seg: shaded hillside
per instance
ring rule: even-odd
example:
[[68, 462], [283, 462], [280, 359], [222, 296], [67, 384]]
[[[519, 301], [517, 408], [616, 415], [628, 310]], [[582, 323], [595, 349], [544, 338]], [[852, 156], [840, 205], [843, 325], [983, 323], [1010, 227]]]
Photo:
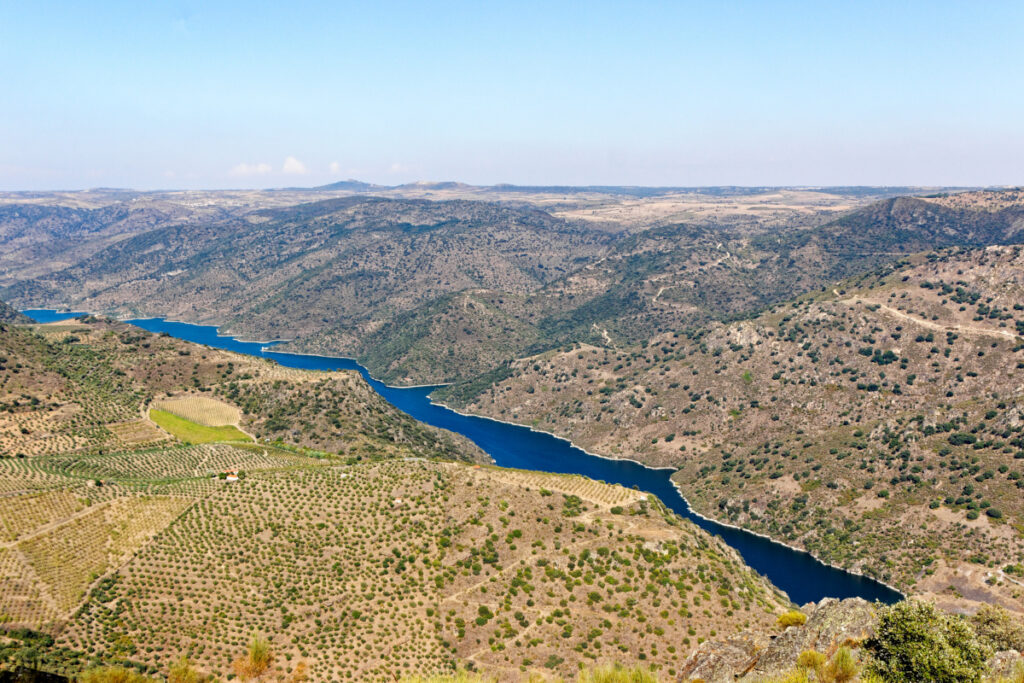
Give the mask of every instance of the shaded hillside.
[[196, 207], [166, 201], [134, 202], [135, 196], [118, 198], [119, 202], [93, 208], [28, 204], [0, 204], [0, 283], [6, 284], [53, 273], [81, 261], [129, 236], [139, 234], [173, 222], [201, 219], [218, 221], [231, 213], [227, 207], [206, 206]]
[[[702, 223], [657, 227], [618, 239], [605, 255], [525, 296], [470, 289], [459, 297], [430, 301], [372, 333], [358, 358], [387, 381], [447, 381], [468, 376], [507, 359], [577, 341], [610, 347], [635, 343], [657, 334], [714, 321], [747, 317], [765, 307], [923, 249], [955, 245], [973, 246], [1021, 241], [1024, 192], [983, 192], [970, 209], [951, 209], [926, 199], [890, 198], [820, 226], [794, 224], [780, 227], [748, 222]], [[327, 352], [331, 346], [302, 339], [300, 348]], [[462, 301], [457, 311], [449, 302]]]
[[5, 302], [0, 301], [0, 323], [15, 324], [30, 324], [32, 320], [15, 309]]
[[[563, 310], [540, 321], [540, 330], [557, 341], [592, 341], [592, 327], [608, 330], [613, 340], [628, 345], [661, 333], [713, 320], [744, 316], [769, 305], [890, 262], [903, 255], [950, 246], [978, 246], [1024, 242], [1024, 191], [979, 192], [984, 199], [969, 205], [960, 194], [962, 208], [952, 208], [927, 199], [904, 197], [883, 200], [820, 226], [795, 226], [773, 229], [744, 226], [673, 225], [648, 230], [619, 241], [605, 258], [547, 287], [544, 292], [563, 298]], [[569, 295], [575, 302], [565, 307], [564, 302]]]
[[674, 479], [697, 511], [809, 549], [830, 562], [872, 574], [905, 589], [934, 594], [954, 604], [963, 596], [998, 601], [1024, 611], [1013, 573], [1024, 561], [1022, 497], [1024, 444], [1024, 247], [943, 251], [840, 284], [837, 288], [772, 308], [752, 320], [661, 335], [621, 351], [583, 346], [518, 360], [486, 381], [440, 391], [441, 398], [463, 409], [552, 431], [596, 452], [680, 469]]
[[118, 242], [98, 255], [60, 273], [10, 288], [20, 300], [45, 301], [70, 298], [85, 309], [226, 323], [232, 331], [262, 338], [304, 338], [304, 349], [328, 347], [331, 352], [358, 355], [373, 347], [363, 345], [363, 339], [420, 305], [429, 305], [439, 298], [474, 287], [522, 294], [536, 289], [599, 255], [611, 238], [606, 232], [587, 231], [535, 210], [511, 209], [480, 202], [399, 201], [368, 198], [342, 198], [282, 209], [259, 211], [242, 220], [171, 226]]

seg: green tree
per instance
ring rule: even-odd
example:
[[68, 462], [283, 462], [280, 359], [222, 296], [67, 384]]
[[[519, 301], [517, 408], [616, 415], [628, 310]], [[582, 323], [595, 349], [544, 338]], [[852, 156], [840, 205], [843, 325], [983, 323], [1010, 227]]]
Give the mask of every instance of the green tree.
[[898, 603], [881, 611], [875, 635], [865, 643], [873, 658], [869, 666], [869, 672], [894, 683], [915, 683], [919, 681], [930, 681], [934, 683], [972, 683], [980, 680], [990, 650], [982, 644], [969, 623], [962, 618], [943, 613], [932, 603], [911, 600]]

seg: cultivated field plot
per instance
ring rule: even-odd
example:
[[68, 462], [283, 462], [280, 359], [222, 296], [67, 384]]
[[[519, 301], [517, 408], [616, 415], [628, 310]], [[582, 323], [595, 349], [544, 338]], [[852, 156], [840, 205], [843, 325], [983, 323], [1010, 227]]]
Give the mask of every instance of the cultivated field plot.
[[54, 473], [47, 467], [49, 458], [0, 458], [0, 495], [48, 490], [81, 483], [72, 481], [63, 476]]
[[622, 499], [617, 487], [595, 484], [587, 499], [554, 491], [573, 479], [548, 474], [520, 485], [523, 473], [425, 461], [391, 461], [368, 464], [254, 473], [239, 483], [221, 487], [191, 508], [105, 583], [102, 595], [92, 597], [59, 638], [64, 646], [115, 653], [121, 641], [137, 646], [135, 658], [164, 668], [185, 652], [207, 672], [224, 673], [255, 631], [270, 635], [282, 666], [303, 659], [310, 664], [312, 681], [391, 680], [415, 672], [448, 671], [461, 659], [518, 677], [522, 669], [572, 676], [580, 662], [612, 660], [641, 652], [650, 664], [671, 675], [695, 639], [742, 622], [768, 624], [787, 602], [740, 562], [735, 554], [688, 523], [666, 518], [641, 499], [615, 514], [606, 505]]
[[[92, 582], [110, 568], [128, 559], [146, 541], [177, 517], [192, 501], [186, 498], [164, 496], [134, 497], [121, 498], [99, 506], [86, 514], [74, 517], [64, 524], [20, 541], [15, 547], [38, 578], [42, 593], [50, 598], [59, 613], [66, 614], [75, 608]], [[23, 620], [26, 615], [13, 614], [16, 619]]]
[[39, 628], [55, 620], [59, 615], [53, 600], [42, 593], [39, 581], [22, 554], [16, 548], [0, 547], [0, 622], [11, 627], [22, 627]]
[[150, 409], [149, 414], [150, 419], [182, 442], [191, 444], [227, 441], [250, 441], [252, 439], [233, 425], [217, 426], [206, 426], [158, 409]]
[[168, 441], [170, 437], [149, 420], [139, 419], [128, 422], [111, 424], [106, 425], [106, 429], [123, 445], [129, 447], [141, 447]]
[[[312, 680], [394, 678], [395, 674], [450, 668], [452, 652], [442, 649], [427, 612], [437, 605], [435, 579], [440, 571], [426, 561], [437, 554], [434, 542], [444, 520], [434, 490], [438, 476], [424, 467], [381, 465], [338, 470], [325, 468], [251, 476], [196, 505], [118, 574], [110, 593], [119, 609], [116, 618], [110, 608], [115, 604], [92, 600], [64, 634], [66, 643], [112, 647], [117, 637], [127, 636], [143, 650], [158, 644], [160, 649], [145, 657], [166, 664], [185, 650], [210, 671], [228, 671], [231, 659], [243, 649], [254, 630], [275, 635], [275, 648], [313, 660]], [[124, 628], [108, 629], [107, 625], [122, 620]]]
[[18, 495], [11, 495], [0, 497], [0, 541], [14, 541], [44, 525], [65, 519], [85, 508], [88, 502], [82, 495], [62, 490], [34, 494]]
[[129, 484], [161, 483], [177, 479], [211, 476], [229, 470], [256, 470], [287, 466], [310, 461], [296, 456], [286, 457], [270, 453], [267, 449], [237, 448], [228, 444], [202, 444], [200, 445], [103, 455], [81, 456], [53, 456], [40, 460], [40, 467], [56, 475], [74, 479], [113, 481]]
[[75, 421], [69, 416], [78, 410], [76, 405], [60, 411], [34, 411], [11, 413], [0, 413], [0, 452], [11, 456], [19, 453], [27, 455], [43, 455], [67, 451], [86, 446], [92, 441], [83, 434], [74, 429]]
[[233, 425], [238, 425], [241, 417], [240, 411], [236, 407], [219, 400], [203, 396], [188, 396], [156, 401], [151, 404], [153, 408], [164, 411], [198, 424], [210, 427]]
[[607, 507], [628, 505], [647, 498], [647, 494], [618, 485], [608, 484], [577, 475], [566, 475], [496, 468], [489, 468], [476, 476], [496, 479], [527, 488], [538, 488], [578, 496], [583, 499]]

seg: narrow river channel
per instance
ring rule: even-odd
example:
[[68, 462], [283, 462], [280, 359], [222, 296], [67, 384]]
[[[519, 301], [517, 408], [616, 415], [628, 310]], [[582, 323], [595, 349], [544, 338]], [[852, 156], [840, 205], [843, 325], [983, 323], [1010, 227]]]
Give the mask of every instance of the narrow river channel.
[[[271, 359], [287, 367], [314, 370], [356, 370], [387, 401], [414, 418], [428, 424], [462, 434], [480, 446], [500, 466], [559, 473], [572, 473], [649, 492], [655, 495], [675, 512], [722, 539], [738, 551], [749, 565], [785, 591], [798, 604], [830, 597], [857, 597], [891, 603], [902, 598], [900, 593], [875, 580], [823, 564], [806, 553], [743, 530], [720, 524], [696, 515], [670, 480], [672, 470], [650, 468], [631, 461], [608, 459], [589, 454], [567, 441], [543, 432], [482, 417], [464, 415], [431, 402], [429, 396], [435, 387], [400, 388], [387, 386], [371, 377], [366, 369], [351, 359], [274, 352], [272, 345], [239, 341], [231, 337], [218, 335], [216, 327], [174, 322], [153, 318], [125, 321], [155, 333], [164, 332], [181, 339], [213, 347]], [[23, 312], [39, 322], [52, 322], [83, 314], [32, 309]]]

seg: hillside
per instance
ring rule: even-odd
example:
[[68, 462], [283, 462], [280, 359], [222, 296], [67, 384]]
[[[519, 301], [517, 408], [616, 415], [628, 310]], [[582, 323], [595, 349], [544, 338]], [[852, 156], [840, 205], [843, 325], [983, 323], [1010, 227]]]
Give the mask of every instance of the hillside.
[[0, 207], [0, 250], [25, 268], [9, 270], [2, 294], [22, 306], [66, 305], [121, 316], [162, 316], [218, 325], [249, 338], [291, 340], [285, 348], [295, 351], [354, 356], [380, 378], [393, 383], [438, 383], [476, 376], [508, 359], [572, 342], [627, 346], [660, 333], [714, 320], [736, 318], [913, 251], [948, 246], [972, 246], [1019, 241], [1023, 200], [1021, 191], [968, 193], [974, 200], [900, 197], [866, 203], [886, 193], [796, 192], [766, 188], [639, 192], [594, 187], [558, 194], [555, 188], [475, 188], [454, 184], [419, 184], [399, 188], [349, 189], [167, 196], [135, 193], [128, 198], [91, 198], [99, 207], [9, 203]]
[[781, 225], [732, 219], [660, 226], [623, 238], [604, 258], [546, 287], [544, 293], [559, 300], [556, 310], [536, 323], [552, 340], [597, 342], [605, 332], [615, 344], [628, 345], [668, 332], [718, 319], [740, 317], [827, 284], [889, 263], [901, 256], [936, 248], [1024, 242], [1024, 191], [962, 193], [956, 206], [914, 197], [889, 198], [852, 211], [837, 219], [818, 224], [791, 219]]
[[0, 323], [15, 324], [28, 324], [32, 323], [32, 320], [15, 309], [5, 302], [0, 301]]
[[824, 560], [879, 577], [913, 593], [933, 594], [949, 606], [972, 600], [995, 601], [1024, 612], [1019, 572], [1024, 556], [1021, 497], [1024, 420], [1024, 248], [1015, 246], [928, 253], [767, 311], [751, 320], [660, 335], [643, 344], [616, 351], [584, 345], [514, 361], [490, 385], [484, 381], [442, 390], [442, 399], [469, 411], [534, 426], [565, 436], [591, 451], [679, 469], [674, 479], [697, 511], [811, 550]]
[[[0, 454], [28, 456], [75, 453], [100, 454], [111, 449], [137, 449], [168, 440], [144, 415], [153, 400], [213, 395], [229, 396], [242, 406], [237, 423], [260, 438], [285, 438], [291, 443], [343, 455], [384, 452], [394, 447], [411, 448], [419, 455], [484, 461], [482, 453], [462, 437], [420, 424], [386, 403], [354, 372], [304, 373], [279, 367], [272, 362], [192, 344], [109, 320], [90, 318], [61, 323], [5, 328], [0, 338], [0, 408]], [[288, 387], [303, 386], [306, 403], [295, 399], [282, 406], [258, 398], [272, 393], [275, 401], [287, 396]], [[313, 404], [315, 390], [331, 397], [329, 411]], [[301, 425], [284, 427], [289, 419], [301, 420]]]
[[[2, 344], [0, 450], [0, 627], [14, 639], [0, 638], [0, 655], [53, 671], [74, 672], [99, 663], [131, 662], [145, 670], [162, 671], [184, 654], [212, 674], [228, 671], [255, 631], [270, 638], [283, 674], [303, 662], [312, 679], [393, 680], [402, 674], [443, 672], [468, 665], [511, 676], [530, 671], [570, 676], [581, 663], [632, 662], [673, 676], [692, 645], [742, 627], [769, 628], [789, 600], [743, 564], [737, 553], [642, 493], [577, 477], [506, 470], [471, 464], [483, 455], [459, 438], [416, 423], [385, 404], [355, 374], [299, 371], [141, 331], [123, 324], [92, 318], [58, 324], [3, 329]], [[8, 645], [31, 641], [32, 655]]]
[[[120, 241], [96, 255], [58, 273], [13, 286], [8, 294], [21, 301], [69, 300], [85, 310], [142, 316], [159, 315], [194, 321], [223, 323], [233, 332], [263, 339], [303, 338], [299, 350], [317, 350], [359, 356], [371, 350], [362, 340], [417, 307], [435, 305], [440, 298], [469, 289], [487, 288], [518, 295], [532, 291], [601, 254], [610, 239], [608, 232], [584, 229], [533, 209], [516, 209], [480, 202], [435, 202], [354, 197], [254, 212], [241, 219], [173, 225]], [[482, 358], [472, 367], [478, 371], [502, 358], [487, 339], [460, 342], [462, 354]], [[458, 366], [441, 358], [442, 373]]]

